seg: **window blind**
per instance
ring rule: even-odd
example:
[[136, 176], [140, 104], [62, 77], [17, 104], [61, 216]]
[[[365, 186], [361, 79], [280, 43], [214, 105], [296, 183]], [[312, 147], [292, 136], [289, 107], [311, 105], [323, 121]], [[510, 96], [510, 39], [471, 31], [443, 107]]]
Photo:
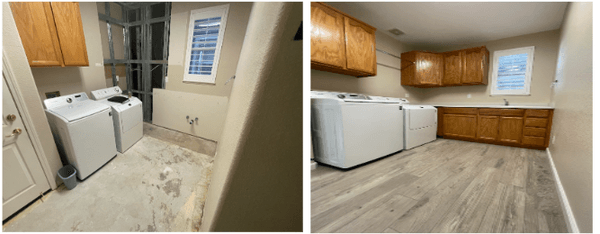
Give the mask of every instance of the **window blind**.
[[209, 18], [199, 19], [194, 21], [194, 25], [189, 67], [189, 74], [204, 75], [212, 75], [215, 55], [221, 22], [221, 17], [213, 17]]
[[520, 54], [516, 54], [503, 56], [499, 57], [498, 62], [498, 70], [497, 81], [496, 85], [497, 90], [521, 90], [525, 89], [526, 75], [528, 57], [528, 53], [524, 53]]

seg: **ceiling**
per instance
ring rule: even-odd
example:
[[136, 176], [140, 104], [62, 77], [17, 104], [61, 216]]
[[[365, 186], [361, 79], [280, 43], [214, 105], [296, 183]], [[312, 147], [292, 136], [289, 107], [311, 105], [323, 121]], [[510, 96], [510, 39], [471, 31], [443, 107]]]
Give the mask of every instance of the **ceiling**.
[[[559, 29], [561, 25], [567, 4], [566, 2], [446, 2], [357, 2], [348, 3], [340, 2], [331, 2], [327, 4], [375, 27], [380, 31], [391, 36], [397, 40], [412, 46], [438, 46], [463, 45], [511, 37], [545, 31]], [[404, 34], [397, 36], [387, 31], [394, 28], [400, 29]]]

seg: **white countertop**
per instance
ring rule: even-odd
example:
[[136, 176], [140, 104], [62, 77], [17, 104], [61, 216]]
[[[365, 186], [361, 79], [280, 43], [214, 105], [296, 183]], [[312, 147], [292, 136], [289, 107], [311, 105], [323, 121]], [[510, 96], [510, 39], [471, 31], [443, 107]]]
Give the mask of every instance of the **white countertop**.
[[512, 104], [507, 106], [503, 105], [481, 104], [415, 104], [418, 105], [430, 105], [438, 107], [455, 107], [476, 108], [504, 108], [531, 109], [553, 109], [555, 108], [548, 105], [530, 104]]

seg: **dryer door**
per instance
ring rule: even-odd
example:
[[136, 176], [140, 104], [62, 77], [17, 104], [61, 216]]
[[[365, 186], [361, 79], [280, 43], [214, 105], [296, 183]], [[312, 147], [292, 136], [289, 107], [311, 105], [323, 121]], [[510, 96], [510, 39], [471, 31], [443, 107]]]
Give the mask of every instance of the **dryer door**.
[[415, 106], [418, 107], [405, 110], [409, 112], [409, 129], [414, 130], [432, 126], [437, 124], [437, 109], [431, 107], [423, 106]]

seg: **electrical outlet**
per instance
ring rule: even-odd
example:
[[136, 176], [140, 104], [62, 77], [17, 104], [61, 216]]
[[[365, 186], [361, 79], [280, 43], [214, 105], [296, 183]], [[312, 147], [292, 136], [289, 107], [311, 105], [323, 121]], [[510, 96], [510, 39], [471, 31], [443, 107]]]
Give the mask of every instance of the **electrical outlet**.
[[95, 66], [101, 67], [102, 65], [103, 67], [102, 63], [95, 63]]
[[552, 142], [551, 140], [552, 144], [556, 144], [555, 143], [556, 136], [554, 134], [552, 137]]
[[120, 76], [116, 75], [116, 81], [119, 82], [119, 77]]
[[467, 94], [467, 98], [471, 98], [471, 94]]
[[405, 95], [405, 98], [411, 97], [410, 96], [407, 92]]

